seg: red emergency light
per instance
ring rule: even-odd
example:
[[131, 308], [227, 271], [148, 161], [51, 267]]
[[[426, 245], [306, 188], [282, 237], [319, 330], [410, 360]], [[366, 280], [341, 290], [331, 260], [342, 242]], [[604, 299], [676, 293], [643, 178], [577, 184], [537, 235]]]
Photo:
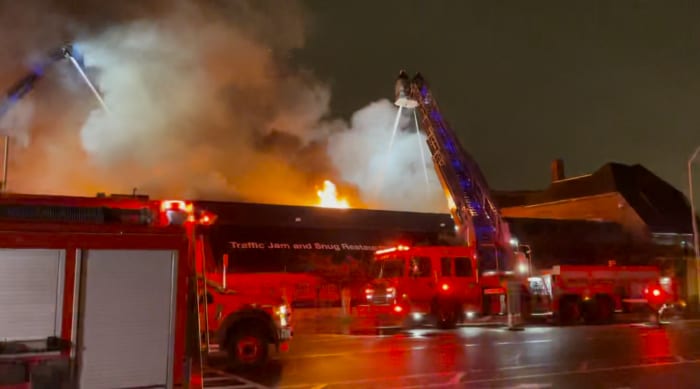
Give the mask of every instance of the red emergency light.
[[161, 202], [161, 211], [164, 215], [165, 219], [162, 221], [169, 224], [178, 225], [183, 225], [187, 223], [191, 223], [208, 226], [214, 223], [217, 217], [214, 213], [205, 210], [195, 211], [193, 204], [182, 200], [165, 200]]

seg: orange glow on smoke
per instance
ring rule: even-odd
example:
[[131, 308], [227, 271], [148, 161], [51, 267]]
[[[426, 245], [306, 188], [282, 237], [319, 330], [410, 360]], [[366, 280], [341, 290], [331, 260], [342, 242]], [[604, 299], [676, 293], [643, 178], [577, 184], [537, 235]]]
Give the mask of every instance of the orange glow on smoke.
[[329, 208], [350, 208], [348, 200], [338, 197], [337, 189], [334, 183], [326, 179], [323, 184], [323, 189], [316, 192], [319, 198], [318, 206]]

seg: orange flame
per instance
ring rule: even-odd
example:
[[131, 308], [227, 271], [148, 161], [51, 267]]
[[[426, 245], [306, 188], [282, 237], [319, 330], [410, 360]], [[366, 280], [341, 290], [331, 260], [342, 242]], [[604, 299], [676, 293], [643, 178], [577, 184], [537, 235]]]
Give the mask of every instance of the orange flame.
[[323, 189], [316, 192], [320, 200], [319, 202], [319, 206], [329, 208], [350, 208], [349, 202], [343, 198], [338, 198], [337, 190], [335, 184], [329, 180], [325, 180], [323, 184]]

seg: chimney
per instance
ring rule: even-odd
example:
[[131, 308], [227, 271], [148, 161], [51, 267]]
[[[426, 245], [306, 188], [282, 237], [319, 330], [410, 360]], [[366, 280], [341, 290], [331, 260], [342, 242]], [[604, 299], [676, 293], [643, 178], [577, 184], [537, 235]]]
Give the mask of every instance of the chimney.
[[551, 166], [551, 178], [552, 182], [559, 181], [565, 179], [564, 164], [563, 160], [561, 159], [556, 159], [552, 161]]

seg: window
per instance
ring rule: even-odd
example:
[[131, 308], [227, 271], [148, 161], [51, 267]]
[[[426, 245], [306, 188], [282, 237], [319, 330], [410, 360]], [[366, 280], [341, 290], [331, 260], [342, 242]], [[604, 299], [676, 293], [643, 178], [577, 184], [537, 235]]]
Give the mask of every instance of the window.
[[441, 276], [444, 276], [448, 277], [452, 275], [451, 258], [446, 257], [442, 257], [444, 258], [441, 258]]
[[473, 276], [473, 272], [471, 263], [471, 259], [466, 257], [460, 257], [454, 259], [455, 267], [455, 276], [460, 277], [469, 277]]
[[431, 262], [429, 257], [411, 257], [411, 275], [414, 277], [431, 277]]
[[404, 273], [404, 258], [392, 258], [388, 259], [383, 259], [373, 262], [370, 275], [371, 274], [373, 278], [385, 278], [402, 277]]

